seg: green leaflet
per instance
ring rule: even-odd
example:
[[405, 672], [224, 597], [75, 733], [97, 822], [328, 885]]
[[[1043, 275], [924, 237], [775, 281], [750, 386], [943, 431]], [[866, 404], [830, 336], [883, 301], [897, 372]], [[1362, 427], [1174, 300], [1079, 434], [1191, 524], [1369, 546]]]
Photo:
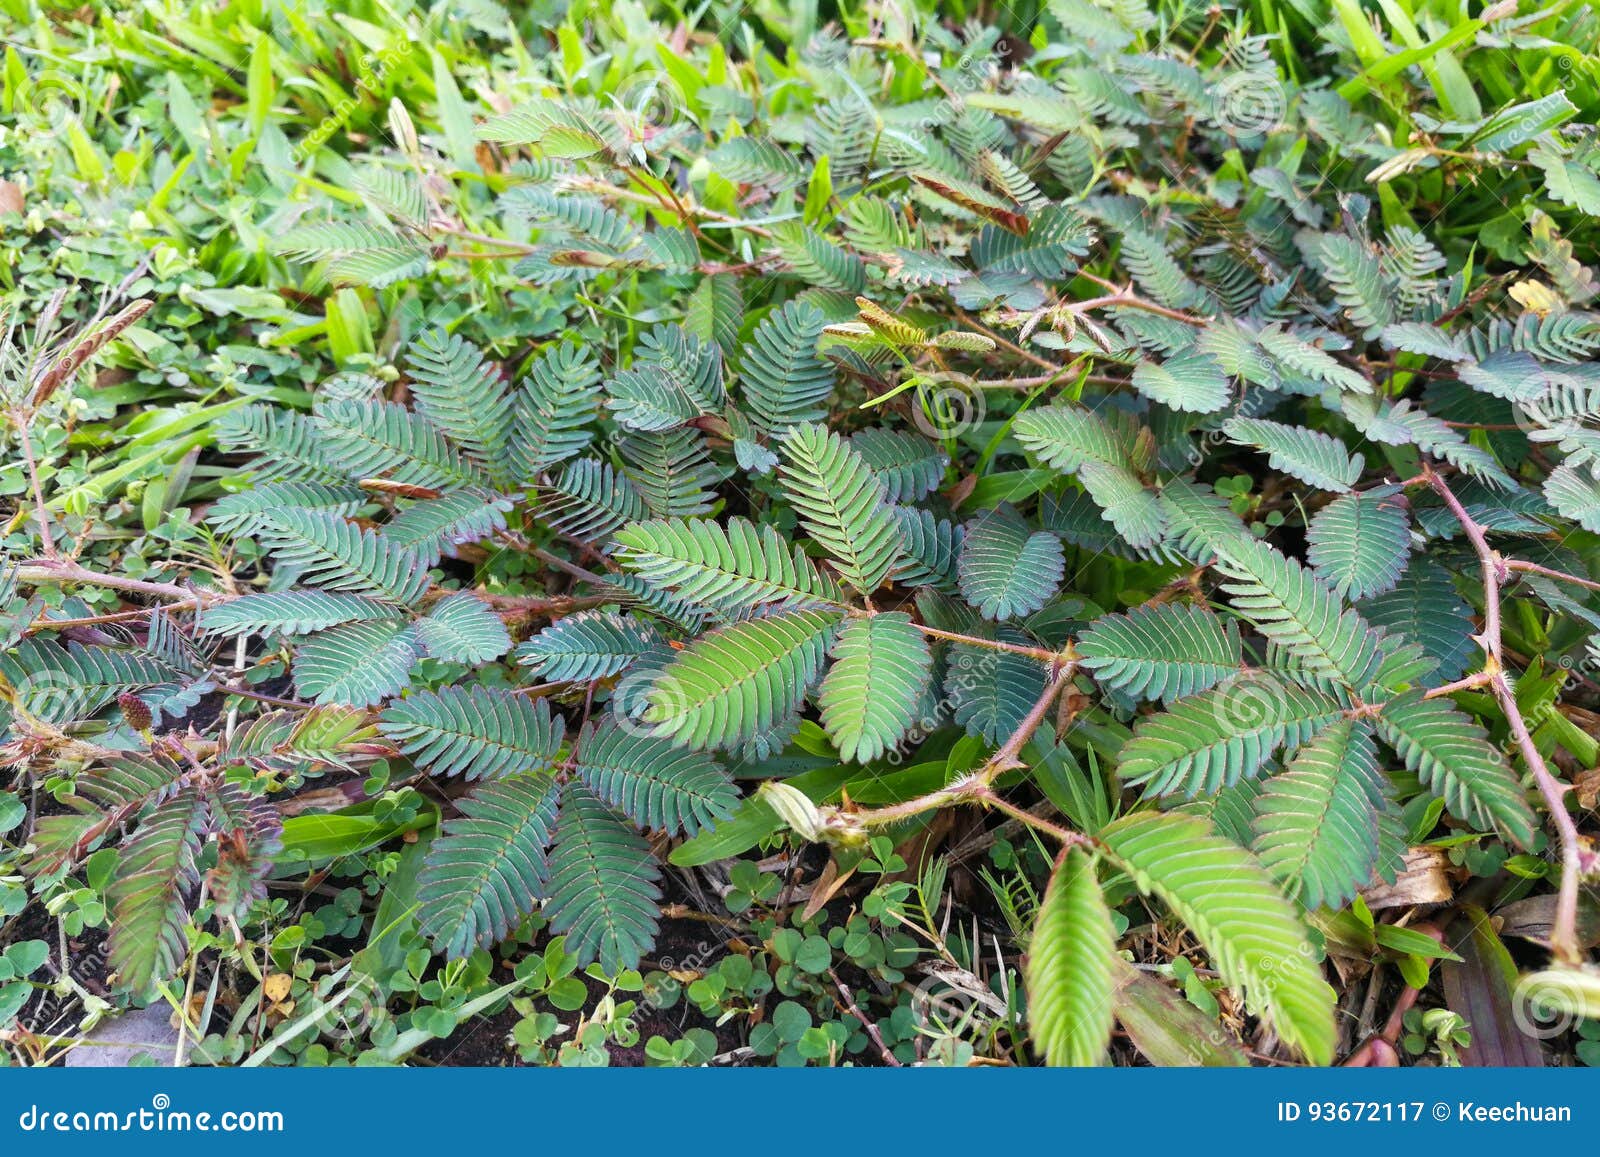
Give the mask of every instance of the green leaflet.
[[824, 726], [844, 761], [869, 762], [894, 747], [913, 725], [933, 663], [928, 643], [906, 614], [884, 613], [865, 618], [847, 621], [833, 647], [834, 662], [820, 688], [819, 702]]
[[901, 540], [901, 557], [890, 573], [895, 582], [907, 586], [930, 586], [947, 592], [955, 590], [957, 585], [957, 565], [964, 539], [964, 528], [952, 520], [936, 518], [930, 511], [895, 506], [893, 512], [897, 522]]
[[1392, 292], [1382, 272], [1378, 256], [1355, 239], [1338, 235], [1324, 235], [1318, 255], [1321, 271], [1333, 287], [1336, 299], [1353, 322], [1370, 336], [1378, 332], [1394, 318]]
[[1096, 878], [1093, 857], [1079, 848], [1067, 849], [1051, 879], [1037, 917], [1027, 959], [1026, 980], [1035, 1047], [1051, 1065], [1084, 1066], [1103, 1064], [1111, 1033], [1115, 987], [1116, 942], [1109, 911]]
[[14, 646], [0, 650], [0, 680], [11, 689], [13, 703], [28, 714], [50, 723], [60, 724], [91, 718], [122, 693], [136, 694], [154, 709], [163, 709], [168, 702], [177, 709], [186, 699], [192, 704], [205, 682], [151, 654], [72, 642], [63, 648], [36, 635], [19, 640]]
[[1376, 719], [1379, 735], [1404, 759], [1406, 764], [1460, 818], [1485, 828], [1498, 826], [1523, 848], [1532, 844], [1538, 826], [1518, 780], [1498, 750], [1485, 741], [1483, 729], [1444, 698], [1426, 699], [1420, 689], [1400, 696], [1386, 704]]
[[841, 577], [863, 594], [876, 589], [899, 556], [899, 532], [894, 518], [886, 504], [884, 489], [860, 455], [822, 425], [797, 425], [784, 441], [781, 477], [786, 495], [811, 535], [836, 561]]
[[331, 485], [348, 482], [348, 477], [332, 460], [324, 445], [322, 436], [309, 416], [293, 410], [282, 410], [266, 405], [251, 405], [229, 412], [217, 424], [217, 436], [220, 443], [235, 450], [257, 454], [254, 465], [264, 481], [317, 483]]
[[1297, 915], [1256, 860], [1232, 843], [1215, 835], [1204, 821], [1178, 814], [1141, 812], [1118, 819], [1097, 834], [1097, 841], [1144, 893], [1160, 898], [1198, 936], [1225, 982], [1244, 996], [1250, 1009], [1269, 1018], [1280, 1037], [1317, 1065], [1331, 1062], [1335, 1048], [1334, 993], [1324, 979]]
[[792, 301], [767, 314], [754, 330], [739, 359], [740, 396], [748, 408], [753, 422], [765, 433], [778, 434], [795, 425], [818, 421], [826, 416], [824, 405], [835, 384], [832, 364], [817, 356], [816, 349], [826, 321], [821, 311], [807, 303]]
[[[970, 734], [996, 745], [1014, 731], [1043, 692], [1046, 683], [1044, 668], [1036, 659], [1010, 652], [954, 643], [950, 648], [944, 679], [944, 689], [957, 721]], [[998, 640], [1019, 645], [1036, 645], [1035, 641], [1017, 630], [1002, 628], [995, 633]]]
[[609, 976], [638, 966], [644, 949], [654, 941], [657, 924], [660, 869], [646, 842], [588, 790], [571, 784], [564, 791], [554, 847], [549, 860], [546, 912], [552, 933], [567, 935], [567, 949], [583, 961], [597, 960]]
[[1469, 620], [1469, 608], [1457, 592], [1449, 572], [1437, 566], [1412, 565], [1408, 568], [1393, 590], [1363, 602], [1357, 608], [1374, 626], [1422, 646], [1426, 653], [1440, 664], [1434, 676], [1440, 683], [1454, 680], [1466, 672], [1474, 656], [1482, 652], [1462, 625]]
[[406, 685], [410, 671], [419, 655], [416, 629], [400, 621], [391, 619], [348, 623], [308, 636], [300, 647], [293, 670], [296, 692], [321, 704], [371, 705], [399, 692]]
[[206, 607], [199, 618], [202, 630], [224, 637], [252, 634], [300, 635], [357, 620], [395, 618], [401, 612], [391, 604], [364, 596], [317, 590], [293, 590], [273, 593], [252, 593]]
[[707, 520], [665, 520], [631, 524], [616, 534], [617, 559], [654, 587], [711, 610], [726, 614], [752, 610], [761, 606], [819, 607], [839, 604], [843, 597], [836, 583], [822, 574], [803, 552], [785, 542], [772, 526], [758, 526], [737, 517], [723, 524]]
[[118, 871], [107, 897], [115, 921], [110, 950], [111, 966], [135, 992], [145, 993], [155, 981], [173, 975], [187, 955], [188, 902], [199, 885], [198, 859], [209, 812], [206, 800], [198, 788], [190, 786], [182, 788], [142, 824], [122, 850]]
[[417, 556], [393, 544], [374, 531], [362, 530], [330, 513], [285, 507], [269, 512], [258, 535], [279, 564], [301, 568], [301, 580], [331, 590], [346, 591], [405, 604], [413, 603], [427, 586], [427, 571]]
[[1343, 608], [1338, 599], [1313, 574], [1264, 543], [1243, 537], [1213, 544], [1217, 556], [1214, 566], [1230, 580], [1224, 586], [1234, 608], [1251, 621], [1264, 636], [1296, 657], [1309, 674], [1339, 680], [1352, 689], [1366, 686], [1377, 665], [1377, 637], [1357, 612]]
[[819, 671], [839, 617], [815, 611], [793, 611], [752, 619], [708, 632], [684, 650], [656, 676], [647, 694], [644, 721], [652, 726], [655, 734], [695, 748], [728, 747], [768, 732], [796, 709]]
[[1204, 691], [1239, 671], [1243, 656], [1237, 628], [1201, 607], [1190, 604], [1164, 604], [1132, 608], [1127, 614], [1102, 616], [1078, 638], [1077, 647], [1082, 666], [1093, 674], [1098, 682], [1138, 698], [1158, 699], [1168, 702]]
[[574, 741], [575, 772], [597, 797], [617, 808], [640, 826], [691, 836], [732, 815], [739, 796], [726, 772], [710, 756], [686, 751], [665, 740], [636, 734], [612, 717], [588, 728]]
[[1029, 531], [1026, 523], [1009, 507], [1003, 507], [968, 522], [958, 563], [958, 579], [961, 593], [988, 620], [1002, 620], [1023, 617], [1041, 608], [1057, 591], [1064, 572], [1064, 554], [1059, 540], [1047, 531]]
[[616, 675], [627, 669], [641, 656], [661, 645], [660, 635], [647, 624], [620, 614], [588, 610], [559, 620], [516, 648], [517, 659], [546, 682], [587, 682]]
[[323, 453], [340, 467], [346, 478], [380, 478], [406, 485], [439, 488], [485, 482], [478, 468], [421, 415], [393, 403], [335, 397], [321, 404], [313, 417], [321, 436]]
[[660, 431], [679, 426], [691, 419], [720, 409], [726, 399], [719, 349], [675, 325], [660, 325], [646, 332], [640, 337], [633, 366], [606, 382], [606, 404], [621, 425], [633, 430]]
[[1133, 386], [1148, 398], [1177, 410], [1199, 413], [1211, 413], [1224, 408], [1231, 397], [1231, 383], [1216, 359], [1204, 354], [1190, 354], [1171, 358], [1164, 362], [1142, 361], [1136, 366], [1132, 378]]
[[254, 535], [259, 528], [265, 513], [287, 505], [308, 509], [326, 510], [345, 518], [353, 516], [368, 500], [368, 495], [357, 486], [328, 484], [315, 482], [274, 482], [225, 496], [212, 505], [205, 520], [220, 533], [238, 536]]
[[1310, 907], [1341, 908], [1372, 880], [1379, 849], [1379, 814], [1389, 805], [1370, 724], [1341, 720], [1331, 723], [1300, 748], [1283, 772], [1266, 780], [1256, 800], [1253, 849], [1265, 867], [1289, 894]]
[[1121, 540], [1131, 547], [1144, 548], [1153, 546], [1161, 540], [1167, 531], [1167, 518], [1156, 495], [1145, 488], [1136, 476], [1122, 467], [1089, 461], [1079, 468], [1078, 478], [1091, 498], [1101, 509], [1102, 517], [1112, 524]]
[[941, 448], [917, 433], [887, 431], [880, 428], [869, 428], [852, 435], [850, 444], [884, 485], [888, 501], [899, 504], [922, 498], [936, 489], [943, 480], [948, 460]]
[[415, 555], [425, 566], [436, 566], [443, 556], [455, 557], [459, 546], [491, 538], [507, 526], [506, 515], [513, 505], [509, 499], [476, 489], [462, 489], [433, 499], [416, 502], [405, 509], [383, 527], [383, 534], [386, 540]]
[[651, 514], [657, 517], [682, 517], [709, 514], [716, 500], [715, 486], [722, 480], [723, 473], [711, 460], [704, 436], [694, 429], [685, 428], [654, 432], [632, 432], [619, 439], [618, 448], [623, 458], [625, 474], [639, 494]]
[[1591, 532], [1600, 533], [1600, 483], [1589, 471], [1578, 469], [1570, 465], [1562, 465], [1552, 472], [1545, 482], [1544, 495], [1562, 515], [1572, 519]]
[[508, 449], [512, 428], [512, 400], [497, 369], [473, 343], [435, 328], [424, 333], [410, 345], [407, 358], [411, 379], [410, 386], [420, 412], [440, 431], [482, 463], [494, 479], [505, 481], [508, 473]]
[[1057, 405], [1031, 409], [1018, 416], [1013, 423], [1012, 432], [1024, 449], [1045, 465], [1052, 466], [1066, 473], [1075, 473], [1085, 462], [1099, 462], [1113, 466], [1127, 466], [1131, 454], [1120, 437], [1099, 415], [1077, 406]]
[[544, 768], [555, 760], [561, 745], [565, 724], [561, 718], [552, 716], [548, 703], [506, 691], [476, 686], [451, 686], [440, 690], [416, 692], [387, 706], [379, 717], [378, 730], [422, 769], [439, 776], [457, 776], [469, 780], [499, 778]]
[[1297, 746], [1323, 725], [1341, 716], [1341, 704], [1334, 698], [1262, 672], [1248, 672], [1210, 690], [1173, 703], [1166, 711], [1141, 718], [1119, 755], [1118, 776], [1127, 784], [1145, 785], [1147, 796], [1210, 793], [1255, 775], [1282, 745]]
[[507, 936], [543, 892], [549, 873], [545, 851], [555, 826], [559, 788], [548, 775], [535, 774], [481, 784], [458, 802], [461, 817], [444, 822], [440, 835], [433, 842], [418, 878], [417, 898], [422, 931], [445, 956], [460, 959]]
[[1362, 599], [1390, 591], [1399, 581], [1410, 555], [1410, 530], [1407, 503], [1395, 488], [1384, 487], [1337, 498], [1315, 514], [1308, 528], [1309, 548], [1307, 557], [1316, 573], [1343, 598]]
[[571, 459], [584, 450], [593, 440], [591, 425], [599, 406], [601, 377], [598, 362], [592, 351], [569, 341], [547, 346], [532, 366], [515, 394], [515, 424], [508, 453], [521, 483], [531, 483], [551, 467]]
[[1254, 418], [1233, 418], [1224, 423], [1223, 429], [1234, 442], [1255, 447], [1267, 453], [1270, 465], [1318, 488], [1342, 493], [1349, 491], [1360, 477], [1364, 466], [1364, 457], [1359, 454], [1351, 455], [1340, 441], [1317, 431]]
[[497, 659], [511, 649], [510, 637], [499, 615], [485, 602], [472, 594], [458, 593], [441, 599], [413, 624], [417, 642], [428, 655], [450, 662], [480, 664]]

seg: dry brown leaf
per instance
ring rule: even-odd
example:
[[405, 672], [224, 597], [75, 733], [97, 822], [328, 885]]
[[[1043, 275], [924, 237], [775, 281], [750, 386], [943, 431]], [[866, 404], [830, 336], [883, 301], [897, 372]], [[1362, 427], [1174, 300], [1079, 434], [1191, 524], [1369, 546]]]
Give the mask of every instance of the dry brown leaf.
[[1448, 858], [1443, 850], [1430, 847], [1413, 847], [1406, 852], [1403, 867], [1393, 884], [1376, 883], [1362, 893], [1368, 907], [1373, 910], [1448, 903], [1454, 896], [1447, 874]]

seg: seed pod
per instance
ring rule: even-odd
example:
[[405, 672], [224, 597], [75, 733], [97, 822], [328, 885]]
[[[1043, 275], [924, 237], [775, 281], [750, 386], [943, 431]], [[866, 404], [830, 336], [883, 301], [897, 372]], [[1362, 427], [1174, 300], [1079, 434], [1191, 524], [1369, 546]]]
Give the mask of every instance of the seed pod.
[[132, 303], [108, 321], [80, 337], [61, 352], [36, 380], [29, 402], [30, 406], [36, 408], [49, 399], [61, 385], [70, 380], [87, 361], [145, 315], [154, 304], [149, 300], [143, 299]]

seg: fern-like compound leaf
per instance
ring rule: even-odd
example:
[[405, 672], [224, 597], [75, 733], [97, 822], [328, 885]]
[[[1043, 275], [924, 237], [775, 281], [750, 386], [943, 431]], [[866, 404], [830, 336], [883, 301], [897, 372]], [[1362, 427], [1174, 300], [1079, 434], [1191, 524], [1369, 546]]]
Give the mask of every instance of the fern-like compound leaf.
[[834, 663], [822, 683], [819, 698], [823, 725], [843, 760], [865, 762], [878, 758], [896, 745], [913, 723], [934, 663], [926, 640], [907, 614], [891, 612], [849, 621], [842, 629], [833, 648]]
[[445, 597], [433, 604], [425, 615], [415, 621], [414, 626], [417, 641], [425, 652], [437, 659], [464, 664], [483, 664], [497, 659], [511, 648], [511, 640], [503, 621], [487, 603], [470, 593], [457, 593]]
[[512, 429], [512, 401], [498, 368], [471, 342], [438, 328], [424, 332], [409, 348], [407, 355], [411, 390], [420, 412], [440, 431], [486, 466], [491, 476], [501, 482], [507, 479], [508, 448]]
[[1146, 488], [1132, 471], [1120, 466], [1097, 462], [1086, 462], [1078, 469], [1077, 476], [1089, 496], [1100, 510], [1102, 518], [1111, 523], [1121, 541], [1136, 549], [1148, 548], [1159, 542], [1167, 532], [1168, 520], [1157, 495]]
[[656, 677], [648, 692], [644, 718], [656, 734], [695, 748], [729, 747], [770, 732], [796, 710], [821, 667], [839, 617], [816, 611], [788, 611], [745, 621], [708, 632], [687, 647]]
[[899, 528], [887, 503], [885, 490], [861, 456], [838, 436], [817, 423], [795, 426], [783, 443], [784, 464], [781, 474], [785, 493], [809, 533], [835, 560], [842, 578], [864, 594], [876, 589], [898, 558], [900, 550]]
[[377, 532], [364, 530], [328, 512], [302, 510], [286, 506], [265, 516], [259, 538], [278, 564], [300, 568], [302, 581], [331, 590], [355, 593], [409, 605], [420, 596], [428, 581], [427, 569], [416, 555], [388, 541]]
[[851, 437], [850, 444], [884, 485], [888, 502], [899, 504], [923, 498], [937, 488], [943, 479], [948, 460], [939, 446], [917, 433], [892, 431], [874, 428], [860, 431]]
[[1265, 637], [1294, 656], [1310, 674], [1342, 681], [1349, 688], [1365, 687], [1377, 664], [1377, 636], [1357, 612], [1342, 607], [1339, 600], [1314, 574], [1265, 543], [1253, 539], [1239, 538], [1216, 544], [1216, 567], [1229, 579], [1223, 588], [1231, 597], [1234, 608], [1251, 621]]
[[1434, 675], [1441, 683], [1454, 680], [1466, 672], [1474, 656], [1480, 653], [1472, 638], [1470, 610], [1457, 591], [1448, 572], [1436, 566], [1413, 565], [1409, 567], [1392, 590], [1360, 603], [1358, 609], [1375, 626], [1398, 638], [1417, 643], [1439, 665]]
[[648, 517], [648, 510], [636, 487], [609, 463], [592, 458], [584, 458], [568, 463], [558, 480], [550, 485], [540, 515], [551, 527], [574, 538], [595, 543], [604, 542], [625, 523], [643, 520]]
[[343, 398], [322, 401], [314, 417], [327, 460], [338, 465], [347, 479], [381, 478], [404, 485], [441, 489], [486, 481], [478, 468], [422, 415], [394, 403]]
[[1173, 703], [1166, 711], [1142, 718], [1119, 753], [1118, 775], [1125, 783], [1146, 785], [1146, 795], [1213, 793], [1242, 779], [1254, 777], [1282, 745], [1296, 746], [1342, 713], [1338, 699], [1262, 672], [1251, 672], [1202, 693]]
[[1575, 521], [1585, 529], [1600, 534], [1600, 483], [1590, 471], [1564, 463], [1551, 472], [1544, 485], [1544, 496], [1560, 514]]
[[1013, 511], [1004, 507], [968, 523], [958, 564], [960, 593], [987, 619], [998, 621], [1023, 617], [1040, 609], [1056, 593], [1064, 573], [1065, 561], [1061, 542], [1047, 530], [1030, 532], [1025, 522]]
[[[1045, 671], [1043, 665], [1030, 656], [957, 643], [950, 648], [944, 679], [944, 690], [957, 721], [969, 734], [998, 745], [1020, 725], [1045, 688]], [[1008, 627], [996, 631], [997, 640], [1017, 645], [1037, 645], [1026, 635]]]
[[709, 756], [680, 748], [668, 741], [639, 733], [611, 717], [587, 728], [574, 743], [575, 772], [594, 794], [643, 827], [678, 834], [694, 834], [730, 817], [738, 803], [738, 793], [727, 773]]
[[1282, 1040], [1301, 1051], [1312, 1064], [1330, 1064], [1336, 1044], [1335, 994], [1322, 975], [1300, 919], [1258, 861], [1231, 842], [1215, 834], [1204, 820], [1175, 813], [1139, 812], [1115, 821], [1099, 833], [1097, 841], [1130, 876], [1144, 894], [1157, 896], [1195, 933], [1227, 985], [1244, 996], [1249, 1009], [1268, 1018]]
[[725, 401], [720, 352], [714, 344], [704, 342], [677, 325], [662, 325], [646, 332], [640, 340], [633, 367], [606, 381], [606, 404], [621, 425], [640, 432], [668, 430], [698, 416], [719, 410]]
[[370, 498], [359, 486], [308, 482], [271, 482], [221, 498], [207, 511], [206, 519], [219, 533], [241, 537], [253, 536], [259, 530], [264, 513], [290, 505], [304, 509], [324, 510], [345, 518], [353, 517]]
[[654, 941], [659, 918], [659, 867], [646, 842], [610, 808], [581, 785], [571, 784], [565, 789], [549, 866], [548, 897], [545, 910], [553, 934], [565, 934], [567, 951], [575, 955], [583, 965], [597, 960], [608, 975], [638, 967], [643, 954]]
[[649, 584], [693, 604], [724, 614], [737, 614], [765, 606], [803, 607], [837, 605], [843, 597], [835, 581], [821, 573], [805, 553], [787, 542], [769, 525], [758, 526], [735, 516], [724, 524], [707, 520], [668, 519], [633, 524], [617, 532], [615, 554], [620, 561]]
[[402, 690], [418, 657], [418, 640], [414, 628], [397, 619], [351, 622], [306, 636], [297, 653], [292, 671], [297, 692], [320, 704], [371, 705]]
[[1411, 543], [1408, 510], [1404, 497], [1395, 488], [1385, 487], [1336, 498], [1313, 517], [1308, 528], [1309, 547], [1307, 557], [1317, 575], [1342, 598], [1363, 599], [1389, 591], [1398, 583], [1408, 561]]
[[1256, 799], [1253, 849], [1265, 867], [1287, 892], [1309, 907], [1341, 908], [1371, 881], [1379, 849], [1379, 816], [1388, 804], [1370, 724], [1337, 719], [1300, 748], [1283, 772], [1268, 779]]
[[489, 539], [507, 526], [506, 515], [513, 505], [510, 499], [475, 488], [463, 488], [432, 499], [415, 502], [384, 526], [382, 533], [387, 541], [415, 555], [424, 566], [435, 567], [444, 556], [455, 557], [460, 546]]
[[1133, 608], [1125, 614], [1101, 616], [1076, 642], [1082, 666], [1093, 674], [1098, 682], [1137, 698], [1159, 699], [1167, 702], [1199, 693], [1238, 673], [1243, 658], [1238, 629], [1203, 607], [1186, 604], [1164, 604]]
[[958, 562], [964, 541], [964, 528], [954, 520], [937, 518], [932, 512], [917, 508], [895, 507], [893, 511], [901, 536], [901, 554], [890, 575], [897, 583], [907, 586], [930, 586], [945, 592], [956, 591]]
[[200, 882], [198, 860], [210, 812], [201, 790], [190, 785], [157, 807], [144, 821], [123, 848], [108, 895], [113, 921], [110, 955], [111, 966], [121, 980], [137, 992], [146, 992], [154, 982], [174, 976], [187, 954], [188, 906]]
[[530, 774], [481, 784], [457, 803], [461, 816], [446, 820], [429, 850], [417, 883], [418, 918], [422, 931], [445, 956], [458, 959], [505, 938], [535, 906], [548, 880], [547, 848], [555, 828], [560, 788], [547, 774]]
[[500, 779], [549, 767], [560, 750], [565, 724], [561, 717], [553, 716], [547, 702], [506, 691], [478, 686], [454, 686], [435, 691], [417, 692], [387, 705], [379, 718], [378, 731], [420, 768], [433, 775], [459, 777], [467, 780]]
[[1262, 419], [1248, 418], [1231, 418], [1223, 426], [1224, 432], [1236, 443], [1252, 446], [1268, 454], [1269, 465], [1320, 489], [1343, 493], [1348, 492], [1360, 477], [1364, 467], [1364, 457], [1359, 454], [1351, 455], [1340, 441], [1320, 432]]
[[1409, 767], [1459, 818], [1486, 828], [1498, 826], [1522, 847], [1530, 846], [1539, 827], [1517, 777], [1499, 751], [1488, 743], [1481, 727], [1444, 698], [1427, 699], [1419, 689], [1390, 700], [1376, 718], [1379, 736], [1397, 752]]
[[1132, 377], [1134, 387], [1148, 398], [1176, 410], [1197, 413], [1211, 413], [1224, 408], [1231, 397], [1231, 384], [1220, 363], [1213, 357], [1203, 354], [1186, 354], [1170, 358], [1163, 362], [1142, 361], [1135, 367]]
[[638, 659], [661, 645], [661, 636], [646, 623], [614, 612], [588, 611], [563, 618], [518, 646], [515, 653], [519, 661], [546, 682], [588, 682], [617, 675], [626, 670]]
[[591, 427], [600, 404], [601, 376], [598, 362], [591, 350], [569, 341], [547, 346], [534, 363], [515, 393], [515, 425], [508, 454], [519, 480], [525, 484], [534, 482], [543, 472], [578, 455], [591, 444], [593, 433]]
[[397, 618], [400, 611], [392, 604], [365, 596], [313, 589], [247, 594], [204, 608], [198, 623], [202, 630], [223, 637], [255, 634], [300, 635], [355, 621]]
[[812, 304], [792, 300], [762, 319], [743, 348], [739, 364], [741, 397], [752, 421], [764, 434], [777, 435], [796, 425], [818, 421], [825, 417], [825, 404], [834, 386], [834, 373], [831, 364], [817, 355], [817, 345], [826, 323], [823, 313]]
[[1086, 462], [1100, 462], [1108, 465], [1126, 467], [1131, 459], [1130, 450], [1118, 432], [1096, 413], [1079, 406], [1056, 405], [1031, 409], [1018, 416], [1012, 425], [1012, 433], [1025, 450], [1043, 464], [1070, 474], [1075, 472]]
[[1090, 1066], [1104, 1064], [1113, 1026], [1113, 1005], [1115, 992], [1116, 938], [1109, 911], [1096, 876], [1094, 858], [1082, 849], [1072, 847], [1064, 854], [1049, 883], [1033, 929], [1026, 964], [1026, 979], [1034, 1046], [1052, 1066]]

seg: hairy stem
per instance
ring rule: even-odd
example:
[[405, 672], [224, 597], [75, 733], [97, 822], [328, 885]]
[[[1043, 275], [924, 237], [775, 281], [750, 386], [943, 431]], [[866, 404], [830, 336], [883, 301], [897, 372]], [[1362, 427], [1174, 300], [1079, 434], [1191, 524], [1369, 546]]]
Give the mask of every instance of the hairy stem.
[[1027, 812], [1005, 805], [992, 790], [993, 781], [1006, 771], [1022, 767], [1021, 752], [1048, 715], [1057, 698], [1069, 684], [1076, 671], [1076, 657], [1070, 650], [1054, 658], [1051, 674], [1040, 697], [1012, 734], [978, 770], [946, 787], [893, 805], [856, 813], [851, 817], [855, 823], [868, 828], [888, 825], [958, 802], [981, 802], [994, 806], [1025, 823], [1058, 836], [1076, 840], [1080, 837]]

